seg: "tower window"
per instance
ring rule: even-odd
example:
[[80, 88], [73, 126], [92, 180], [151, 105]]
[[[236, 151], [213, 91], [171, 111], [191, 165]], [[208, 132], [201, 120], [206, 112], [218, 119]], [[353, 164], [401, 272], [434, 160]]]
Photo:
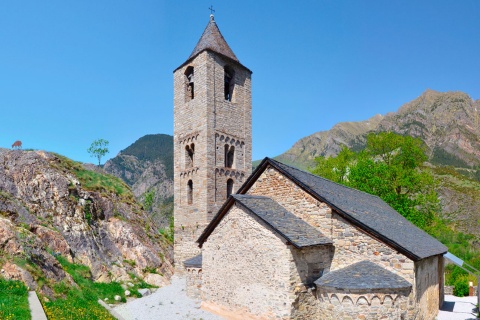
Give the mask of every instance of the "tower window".
[[234, 146], [230, 146], [227, 144], [225, 144], [225, 167], [230, 168], [232, 168], [234, 164], [234, 154], [235, 148]]
[[193, 202], [193, 184], [192, 180], [189, 180], [187, 184], [187, 201], [190, 206]]
[[188, 168], [193, 167], [194, 163], [194, 153], [195, 145], [192, 143], [191, 145], [187, 145], [185, 148], [185, 157], [186, 161], [185, 162], [185, 168]]
[[234, 183], [232, 179], [228, 179], [227, 182], [227, 199], [233, 192]]
[[232, 101], [234, 85], [234, 73], [233, 69], [232, 69], [227, 66], [225, 67], [224, 68], [224, 96], [225, 100], [230, 101]]
[[186, 90], [186, 94], [185, 94], [187, 102], [189, 100], [193, 100], [194, 98], [194, 70], [193, 66], [189, 66], [186, 70], [185, 72]]

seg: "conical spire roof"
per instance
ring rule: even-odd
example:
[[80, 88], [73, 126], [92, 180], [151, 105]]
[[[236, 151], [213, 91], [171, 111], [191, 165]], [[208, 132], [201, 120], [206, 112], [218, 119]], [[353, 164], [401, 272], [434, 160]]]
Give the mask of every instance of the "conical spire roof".
[[215, 52], [223, 55], [235, 61], [239, 62], [239, 61], [225, 40], [220, 31], [214, 19], [214, 15], [210, 15], [210, 20], [205, 29], [200, 39], [195, 47], [193, 51], [187, 60], [189, 60], [201, 52], [205, 50], [211, 50]]

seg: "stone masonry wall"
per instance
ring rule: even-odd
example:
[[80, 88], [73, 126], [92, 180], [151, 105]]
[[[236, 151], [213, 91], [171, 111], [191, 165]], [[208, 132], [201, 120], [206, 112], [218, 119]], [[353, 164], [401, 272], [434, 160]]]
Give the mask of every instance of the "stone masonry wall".
[[[251, 173], [251, 157], [252, 139], [251, 135], [252, 125], [251, 74], [249, 70], [237, 63], [212, 52], [208, 52], [209, 56], [209, 73], [208, 82], [210, 102], [208, 106], [209, 110], [208, 127], [208, 165], [209, 169], [207, 179], [208, 191], [211, 196], [208, 199], [207, 216], [209, 220], [216, 214], [226, 199], [227, 180], [232, 178], [234, 185], [233, 192], [235, 192], [238, 188]], [[226, 100], [224, 96], [224, 70], [225, 66], [234, 71], [233, 83], [234, 81], [233, 97], [231, 101]], [[225, 168], [225, 146], [234, 147], [234, 159], [232, 168]]]
[[264, 226], [261, 221], [253, 217], [237, 206], [233, 206], [203, 245], [203, 268], [204, 272], [202, 292], [204, 305], [211, 309], [222, 309], [241, 315], [245, 319], [274, 318], [285, 319], [289, 318], [294, 297], [289, 292], [296, 281], [292, 285], [290, 277], [291, 267], [289, 263], [292, 259], [290, 250], [284, 241]]
[[397, 320], [407, 319], [406, 312], [408, 301], [407, 293], [403, 294], [383, 289], [381, 293], [369, 294], [365, 294], [350, 292], [334, 292], [320, 291], [316, 293], [319, 301], [318, 316], [316, 319], [328, 320], [351, 319], [365, 320], [370, 319]]
[[291, 318], [299, 320], [311, 320], [318, 312], [318, 302], [311, 290], [315, 288], [313, 281], [317, 280], [322, 274], [328, 272], [333, 256], [334, 250], [333, 246], [317, 246], [308, 248], [300, 249], [290, 246], [291, 253], [290, 268], [290, 300], [293, 301], [291, 308]]
[[[207, 191], [207, 168], [206, 164], [207, 154], [207, 116], [208, 92], [207, 88], [208, 68], [208, 54], [203, 52], [187, 65], [175, 71], [174, 76], [174, 230], [175, 234], [174, 251], [175, 268], [177, 273], [183, 273], [183, 262], [201, 252], [195, 242], [199, 235], [199, 229], [203, 229], [207, 222], [206, 215]], [[187, 95], [187, 81], [185, 72], [188, 67], [194, 67], [194, 99], [189, 99]], [[194, 144], [194, 160], [190, 167], [186, 163], [186, 155], [185, 146]], [[188, 184], [189, 179], [193, 181], [193, 200], [190, 205], [187, 200]]]
[[202, 277], [202, 268], [196, 268], [190, 267], [192, 268], [186, 268], [186, 292], [187, 296], [194, 299], [199, 300], [201, 299]]
[[[444, 282], [440, 282], [438, 269], [439, 259], [443, 260], [443, 257], [434, 256], [416, 263], [415, 268], [416, 306], [417, 304], [416, 313], [416, 318], [428, 320], [433, 319], [437, 316], [440, 304], [439, 289], [440, 291], [439, 284]], [[440, 273], [444, 273], [442, 269]]]

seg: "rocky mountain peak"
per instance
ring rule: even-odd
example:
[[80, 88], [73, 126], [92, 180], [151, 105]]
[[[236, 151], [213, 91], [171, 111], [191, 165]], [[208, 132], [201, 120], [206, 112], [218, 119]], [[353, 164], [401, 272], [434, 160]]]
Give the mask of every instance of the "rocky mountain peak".
[[343, 122], [337, 124], [327, 131], [321, 131], [301, 139], [293, 145], [294, 146], [276, 159], [303, 168], [314, 165], [314, 158], [318, 156], [329, 156], [337, 154], [343, 144], [355, 150], [361, 149], [365, 144], [365, 136], [369, 132], [391, 131], [397, 133], [421, 138], [427, 145], [430, 158], [433, 163], [469, 167], [480, 165], [480, 100], [474, 101], [468, 94], [461, 92], [440, 92], [428, 89], [415, 99], [403, 105], [395, 112], [391, 112], [383, 116], [377, 115], [365, 121], [355, 122]]

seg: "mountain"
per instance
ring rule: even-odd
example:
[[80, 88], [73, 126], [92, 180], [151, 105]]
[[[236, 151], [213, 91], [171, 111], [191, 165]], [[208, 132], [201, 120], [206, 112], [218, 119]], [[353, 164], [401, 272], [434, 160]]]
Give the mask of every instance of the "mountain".
[[366, 121], [356, 122], [342, 122], [337, 124], [328, 131], [321, 131], [301, 139], [294, 144], [294, 146], [284, 153], [274, 158], [284, 163], [292, 165], [302, 169], [307, 169], [314, 166], [314, 158], [320, 156], [335, 156], [340, 150], [342, 145], [346, 145], [354, 150], [360, 150], [365, 146], [367, 133], [374, 131], [378, 128], [379, 124], [384, 118], [382, 115], [376, 115]]
[[387, 114], [376, 131], [389, 131], [421, 138], [426, 143], [430, 152], [429, 156], [432, 163], [443, 165], [452, 165], [458, 167], [472, 167], [480, 165], [480, 128], [479, 124], [480, 112], [480, 100], [475, 101], [465, 93], [459, 92], [450, 92], [444, 93], [428, 90], [418, 98], [404, 105], [395, 113]]
[[397, 112], [393, 112], [383, 116], [377, 115], [365, 121], [357, 122], [343, 122], [336, 125], [330, 130], [315, 133], [299, 140], [287, 151], [275, 159], [303, 168], [314, 166], [314, 157], [336, 155], [343, 143], [356, 151], [364, 147], [366, 134], [372, 132], [391, 131], [397, 133], [421, 138], [427, 144], [430, 161], [435, 164], [468, 168], [480, 165], [480, 128], [479, 124], [480, 112], [480, 100], [475, 101], [465, 93], [459, 92], [450, 92], [442, 93], [431, 90], [427, 90], [419, 97], [401, 107]]
[[93, 280], [107, 282], [112, 280], [129, 281], [131, 273], [140, 276], [146, 281], [158, 285], [166, 283], [173, 272], [167, 241], [153, 229], [144, 227], [147, 215], [136, 201], [128, 186], [116, 177], [85, 169], [82, 165], [62, 156], [42, 151], [27, 151], [0, 149], [0, 234], [0, 262], [3, 277], [23, 280], [32, 289], [37, 289], [46, 296], [53, 296], [52, 286], [62, 281], [75, 285], [55, 257], [60, 255], [72, 262], [90, 267]]
[[370, 132], [379, 132], [390, 131], [400, 134], [421, 138], [426, 143], [429, 163], [440, 183], [437, 189], [442, 205], [442, 216], [452, 221], [458, 230], [480, 236], [480, 215], [478, 209], [480, 205], [480, 100], [475, 101], [465, 93], [459, 92], [448, 92], [442, 93], [431, 90], [427, 90], [419, 97], [400, 107], [398, 111], [390, 113], [384, 116], [377, 115], [365, 121], [357, 122], [344, 122], [336, 124], [332, 129], [315, 133], [299, 140], [289, 150], [274, 159], [305, 169], [315, 166], [314, 158], [320, 156], [335, 156], [339, 151], [342, 144], [354, 150], [360, 150], [364, 148], [366, 143], [366, 135]]
[[130, 186], [134, 195], [138, 201], [145, 204], [145, 197], [149, 194], [153, 199], [152, 206], [145, 206], [153, 222], [159, 227], [166, 227], [169, 223], [169, 219], [173, 213], [173, 137], [165, 134], [150, 134], [142, 137], [125, 149], [120, 152], [117, 156], [107, 161], [103, 168], [107, 172], [115, 176], [120, 178]]

